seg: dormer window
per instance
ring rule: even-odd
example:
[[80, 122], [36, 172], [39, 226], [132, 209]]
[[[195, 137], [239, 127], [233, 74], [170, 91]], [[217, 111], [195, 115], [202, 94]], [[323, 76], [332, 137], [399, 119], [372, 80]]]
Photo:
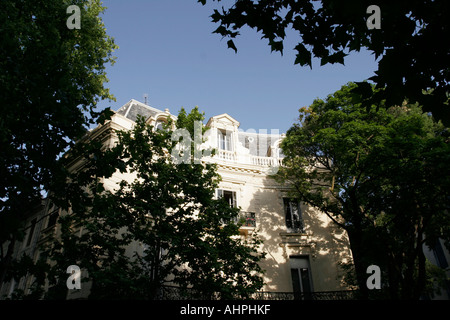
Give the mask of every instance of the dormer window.
[[164, 130], [164, 128], [168, 123], [166, 118], [164, 117], [158, 117], [156, 121], [155, 120], [154, 129], [157, 130]]
[[248, 136], [246, 137], [245, 138], [244, 143], [244, 147], [248, 149], [250, 149], [253, 144], [255, 139], [252, 137]]
[[231, 132], [228, 132], [224, 130], [219, 129], [218, 132], [218, 146], [220, 150], [232, 151], [231, 136]]

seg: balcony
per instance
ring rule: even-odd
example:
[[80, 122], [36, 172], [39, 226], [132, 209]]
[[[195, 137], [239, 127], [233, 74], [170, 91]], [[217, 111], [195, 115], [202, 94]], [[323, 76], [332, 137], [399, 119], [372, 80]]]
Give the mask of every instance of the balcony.
[[236, 161], [237, 157], [236, 158], [236, 153], [232, 151], [225, 150], [219, 149], [218, 152], [218, 158], [223, 160], [230, 161]]
[[237, 222], [241, 222], [242, 223], [241, 228], [256, 228], [256, 214], [253, 212], [247, 212], [241, 211], [238, 218], [240, 220]]
[[[233, 223], [239, 225], [239, 230], [242, 235], [247, 235], [253, 231], [256, 227], [256, 214], [257, 213], [253, 212], [240, 211], [237, 217], [232, 220]], [[228, 223], [226, 221], [222, 221], [223, 225], [224, 224]]]
[[251, 162], [253, 165], [274, 167], [277, 166], [281, 166], [282, 164], [282, 160], [281, 158], [267, 157], [255, 156], [251, 156]]
[[233, 162], [243, 164], [248, 164], [257, 166], [268, 167], [277, 167], [282, 165], [282, 158], [270, 157], [261, 156], [257, 156], [245, 154], [239, 154], [233, 151], [219, 149], [216, 154], [214, 158], [222, 160], [229, 162]]
[[240, 224], [239, 230], [241, 235], [247, 236], [248, 235], [252, 233], [256, 227], [256, 214], [253, 212], [249, 212], [241, 211], [238, 216], [236, 220], [238, 220], [236, 222]]

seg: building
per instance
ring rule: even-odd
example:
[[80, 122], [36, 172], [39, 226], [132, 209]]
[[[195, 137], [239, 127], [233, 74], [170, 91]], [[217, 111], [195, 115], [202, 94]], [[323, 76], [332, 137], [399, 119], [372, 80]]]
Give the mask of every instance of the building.
[[[332, 291], [342, 291], [350, 289], [344, 282], [345, 271], [339, 266], [343, 263], [351, 263], [352, 259], [346, 234], [340, 229], [324, 214], [287, 195], [288, 186], [278, 184], [271, 176], [282, 163], [283, 155], [280, 148], [280, 142], [283, 136], [273, 132], [239, 131], [239, 122], [227, 113], [211, 117], [205, 125], [210, 128], [205, 145], [219, 150], [214, 157], [206, 156], [201, 160], [217, 163], [222, 180], [216, 194], [227, 199], [231, 206], [241, 207], [241, 214], [246, 221], [240, 230], [242, 236], [247, 236], [256, 230], [263, 241], [262, 250], [266, 253], [266, 257], [261, 263], [261, 267], [265, 270], [263, 291], [279, 293], [302, 293]], [[91, 139], [100, 139], [107, 146], [112, 146], [116, 138], [115, 132], [119, 130], [130, 130], [139, 113], [157, 128], [170, 117], [174, 117], [167, 109], [162, 111], [135, 100], [131, 100], [114, 113], [110, 121], [92, 130], [89, 135]], [[39, 254], [37, 246], [56, 232], [55, 226], [61, 210], [52, 205], [49, 201], [44, 201], [30, 217], [28, 223], [29, 227], [23, 244], [16, 246], [15, 257], [25, 252], [36, 260]], [[31, 279], [22, 279], [18, 282], [4, 283], [0, 289], [0, 296], [8, 296], [17, 288], [26, 290]], [[115, 183], [127, 177], [116, 175], [106, 182], [106, 186], [113, 188]], [[76, 170], [80, 163], [74, 162], [71, 169]], [[83, 292], [69, 298], [82, 297], [87, 291]]]
[[446, 248], [442, 239], [437, 239], [435, 246], [431, 249], [424, 245], [423, 246], [424, 254], [427, 260], [431, 262], [434, 265], [444, 270], [446, 278], [444, 286], [440, 288], [439, 293], [431, 297], [425, 297], [426, 299], [443, 300], [450, 300], [450, 281], [447, 279], [450, 279], [450, 267], [449, 263], [450, 259], [450, 252]]

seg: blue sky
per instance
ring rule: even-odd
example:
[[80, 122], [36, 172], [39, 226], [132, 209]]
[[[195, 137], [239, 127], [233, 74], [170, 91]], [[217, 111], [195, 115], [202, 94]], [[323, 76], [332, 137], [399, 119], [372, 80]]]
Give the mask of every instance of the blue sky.
[[293, 49], [298, 41], [298, 35], [288, 33], [283, 56], [278, 53], [272, 53], [266, 41], [255, 30], [245, 29], [235, 43], [238, 49], [237, 54], [226, 46], [227, 39], [211, 32], [219, 26], [211, 22], [210, 14], [222, 3], [211, 2], [205, 7], [194, 0], [103, 0], [107, 8], [102, 17], [109, 35], [113, 37], [119, 48], [114, 54], [117, 58], [115, 65], [107, 67], [107, 74], [110, 82], [106, 84], [118, 101], [110, 105], [108, 101], [100, 103], [100, 108], [110, 106], [114, 111], [131, 99], [142, 101], [147, 93], [149, 105], [160, 109], [169, 108], [171, 113], [177, 114], [182, 106], [189, 110], [196, 106], [205, 113], [206, 120], [211, 116], [227, 113], [239, 121], [243, 130], [277, 129], [285, 133], [298, 117], [298, 109], [311, 104], [315, 98], [324, 98], [349, 81], [361, 81], [372, 76], [377, 67], [374, 57], [366, 52], [352, 54], [346, 58], [345, 66], [337, 65], [322, 66], [314, 60], [312, 71], [309, 67], [300, 67], [294, 64], [295, 55]]

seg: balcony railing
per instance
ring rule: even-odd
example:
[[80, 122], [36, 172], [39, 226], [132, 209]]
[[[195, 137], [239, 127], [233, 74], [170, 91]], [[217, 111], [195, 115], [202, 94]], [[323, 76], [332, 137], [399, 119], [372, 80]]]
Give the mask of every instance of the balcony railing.
[[247, 227], [256, 228], [256, 214], [253, 212], [247, 212], [241, 211], [239, 215], [239, 222], [243, 222], [242, 223], [241, 227]]
[[267, 157], [256, 156], [252, 156], [251, 159], [251, 163], [255, 165], [264, 166], [269, 166], [274, 167], [283, 165], [282, 164], [282, 160], [281, 158]]
[[233, 151], [219, 149], [216, 155], [217, 158], [222, 160], [235, 162], [244, 164], [248, 164], [266, 167], [276, 167], [282, 165], [282, 158], [268, 157], [263, 156], [245, 155], [240, 155]]
[[[232, 220], [232, 222], [236, 224], [240, 224], [241, 229], [242, 228], [256, 228], [256, 216], [255, 212], [252, 212], [240, 211], [237, 217]], [[226, 224], [226, 221], [222, 221], [222, 223]]]
[[236, 156], [235, 152], [230, 151], [226, 150], [219, 149], [218, 152], [218, 157], [221, 159], [230, 161], [234, 161], [236, 160]]

